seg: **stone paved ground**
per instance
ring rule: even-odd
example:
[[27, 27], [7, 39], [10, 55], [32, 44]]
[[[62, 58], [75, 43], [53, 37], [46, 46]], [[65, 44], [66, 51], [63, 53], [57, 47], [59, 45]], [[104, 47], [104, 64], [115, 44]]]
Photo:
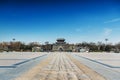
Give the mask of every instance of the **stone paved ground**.
[[41, 53], [37, 52], [39, 53], [35, 52], [21, 52], [23, 53], [19, 52], [2, 52], [4, 53], [0, 53], [0, 67], [3, 67], [1, 68], [5, 67], [9, 66], [7, 67], [12, 66], [13, 66], [13, 65], [18, 63], [23, 62], [30, 59], [41, 56], [47, 53], [42, 54], [44, 53]]
[[106, 80], [120, 80], [120, 65], [119, 67], [120, 63], [120, 60], [119, 62], [120, 58], [120, 54], [118, 53], [75, 53], [71, 54], [71, 55], [81, 62], [83, 64], [87, 66], [93, 70], [100, 74], [106, 78], [108, 79]]
[[[33, 53], [29, 52], [27, 53], [21, 52], [23, 53], [17, 52], [13, 52], [9, 53], [0, 53], [0, 57], [1, 65], [7, 66], [11, 65], [10, 61], [13, 60], [13, 63], [11, 64], [18, 63], [19, 63], [20, 60], [29, 60], [30, 58], [30, 61], [26, 62], [21, 64], [16, 67], [12, 68], [6, 67], [7, 68], [0, 67], [0, 80], [120, 80], [120, 69], [119, 65], [120, 54], [118, 53], [70, 53], [60, 52], [38, 53]], [[4, 62], [1, 61], [4, 60], [8, 61], [8, 63]], [[42, 56], [40, 55], [46, 54], [46, 56]], [[37, 57], [40, 56], [42, 57], [36, 58], [34, 57]]]
[[120, 72], [120, 53], [80, 53], [76, 54], [75, 52], [75, 54], [80, 56], [81, 57], [89, 59], [95, 61], [93, 62], [97, 62], [100, 63], [100, 64], [110, 68], [113, 70], [118, 71]]
[[49, 55], [49, 57], [38, 65], [33, 68], [24, 74], [14, 80], [105, 80], [105, 78], [89, 68], [83, 64], [82, 64], [77, 60], [70, 55], [65, 53], [53, 53]]

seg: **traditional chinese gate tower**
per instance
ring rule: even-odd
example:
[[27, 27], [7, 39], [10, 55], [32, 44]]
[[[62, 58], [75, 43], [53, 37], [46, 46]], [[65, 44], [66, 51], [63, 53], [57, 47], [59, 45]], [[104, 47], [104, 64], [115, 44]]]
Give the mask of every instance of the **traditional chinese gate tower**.
[[69, 44], [66, 43], [64, 38], [59, 38], [56, 40], [57, 42], [53, 44], [53, 51], [69, 51], [70, 49], [69, 48]]

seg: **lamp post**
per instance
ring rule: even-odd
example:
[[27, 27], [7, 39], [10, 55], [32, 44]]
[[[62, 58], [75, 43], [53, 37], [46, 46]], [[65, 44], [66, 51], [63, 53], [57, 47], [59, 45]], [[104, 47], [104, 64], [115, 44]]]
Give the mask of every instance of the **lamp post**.
[[108, 39], [106, 37], [105, 42], [106, 40], [105, 49], [106, 51], [107, 43]]
[[49, 52], [49, 42], [47, 40], [45, 43], [46, 47], [46, 51]]
[[106, 40], [106, 46], [107, 44], [108, 39], [106, 37], [105, 42]]
[[13, 40], [13, 44], [12, 46], [13, 48], [13, 52], [15, 49], [15, 45], [14, 41], [15, 43], [15, 38], [11, 39]]
[[14, 41], [12, 42], [15, 42], [15, 38], [11, 39]]

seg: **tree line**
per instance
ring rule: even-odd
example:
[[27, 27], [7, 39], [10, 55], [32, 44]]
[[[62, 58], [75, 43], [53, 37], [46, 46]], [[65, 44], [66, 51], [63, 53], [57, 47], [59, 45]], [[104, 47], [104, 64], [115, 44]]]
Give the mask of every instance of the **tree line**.
[[[43, 47], [46, 52], [49, 48], [49, 50], [53, 48], [51, 48], [52, 46], [52, 44], [43, 44], [45, 45], [38, 43], [40, 42], [31, 42], [27, 44], [24, 43], [19, 41], [15, 41], [11, 42], [1, 42], [0, 45], [0, 52], [3, 51], [32, 51], [32, 48], [35, 47]], [[95, 43], [93, 42], [88, 42], [90, 43], [86, 42], [82, 42], [82, 43], [73, 44], [74, 46], [81, 47], [85, 47], [89, 48], [89, 51], [92, 52], [104, 52], [102, 51], [109, 52], [113, 52], [111, 51], [116, 52], [120, 52], [120, 42], [116, 44], [107, 43], [107, 44], [100, 42]], [[70, 45], [69, 43], [68, 45]]]

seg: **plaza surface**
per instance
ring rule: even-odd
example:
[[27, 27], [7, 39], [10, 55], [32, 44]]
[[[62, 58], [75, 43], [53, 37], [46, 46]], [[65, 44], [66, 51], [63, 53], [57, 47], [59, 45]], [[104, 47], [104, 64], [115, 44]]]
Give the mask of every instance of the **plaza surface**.
[[[4, 52], [0, 53], [0, 61], [1, 61], [0, 65], [1, 63], [0, 68], [0, 80], [14, 80], [14, 78], [19, 76], [29, 70], [35, 66], [39, 63], [40, 63], [40, 61], [46, 57], [48, 53], [42, 53], [38, 52], [40, 53], [34, 52], [35, 53], [29, 52]], [[12, 63], [9, 63], [10, 62]]]
[[23, 53], [19, 52], [2, 52], [4, 53], [0, 53], [0, 67], [4, 67], [2, 68], [7, 67], [11, 67], [17, 64], [23, 63], [30, 60], [30, 59], [34, 59], [35, 58], [43, 55], [47, 53], [42, 54], [44, 53], [40, 53], [34, 52], [35, 53], [27, 52], [21, 52]]
[[98, 53], [92, 52], [94, 53], [77, 53], [71, 54], [83, 64], [87, 66], [98, 73], [103, 76], [108, 80], [120, 80], [120, 53]]
[[87, 59], [100, 64], [110, 68], [113, 70], [119, 71], [120, 73], [120, 54], [118, 53], [80, 53], [75, 55], [79, 55], [79, 56]]
[[3, 52], [5, 53], [0, 53], [0, 80], [120, 80], [120, 54], [118, 53], [83, 53], [65, 52], [48, 52], [50, 53], [44, 52]]

